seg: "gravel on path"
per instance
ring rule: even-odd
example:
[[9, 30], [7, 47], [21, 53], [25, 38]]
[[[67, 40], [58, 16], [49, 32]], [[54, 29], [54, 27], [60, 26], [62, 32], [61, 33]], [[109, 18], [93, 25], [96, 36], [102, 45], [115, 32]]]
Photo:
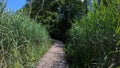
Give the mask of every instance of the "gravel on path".
[[68, 68], [68, 67], [67, 63], [65, 59], [65, 53], [63, 49], [64, 46], [63, 43], [57, 40], [54, 40], [54, 44], [53, 45], [43, 57], [44, 58], [41, 58], [37, 66], [35, 67], [38, 68]]

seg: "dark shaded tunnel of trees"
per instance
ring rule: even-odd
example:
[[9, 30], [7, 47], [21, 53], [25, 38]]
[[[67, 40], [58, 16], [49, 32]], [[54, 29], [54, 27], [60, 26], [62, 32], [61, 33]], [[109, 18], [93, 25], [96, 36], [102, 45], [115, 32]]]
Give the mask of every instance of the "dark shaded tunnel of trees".
[[81, 1], [76, 1], [72, 0], [66, 1], [68, 0], [49, 0], [51, 1], [45, 0], [27, 0], [28, 2], [23, 9], [27, 10], [28, 14], [29, 12], [30, 17], [36, 19], [38, 22], [43, 24], [47, 28], [49, 33], [52, 39], [53, 38], [66, 42], [65, 41], [67, 37], [66, 35], [68, 30], [71, 28], [72, 22], [75, 18], [79, 18], [79, 20], [81, 16], [82, 18], [83, 12], [84, 11], [86, 10], [84, 9], [82, 9], [86, 6], [83, 7]]

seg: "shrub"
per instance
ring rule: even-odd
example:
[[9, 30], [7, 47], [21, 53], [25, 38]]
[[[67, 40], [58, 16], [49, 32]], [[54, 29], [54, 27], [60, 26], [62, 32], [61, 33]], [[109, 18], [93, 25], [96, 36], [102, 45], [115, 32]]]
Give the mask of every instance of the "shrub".
[[107, 7], [102, 5], [98, 7], [95, 11], [91, 12], [90, 12], [80, 20], [75, 20], [73, 24], [72, 23], [72, 27], [67, 34], [68, 34], [68, 41], [65, 47], [65, 49], [67, 56], [69, 62], [71, 62], [70, 67], [73, 68], [85, 68], [89, 67], [90, 68], [94, 68], [98, 67], [103, 68], [103, 67], [105, 68], [112, 63], [111, 59], [114, 56], [114, 59], [116, 59], [115, 57], [111, 52], [115, 51], [117, 46], [116, 45], [119, 39], [119, 34], [120, 33], [116, 34], [116, 29], [119, 25], [120, 21], [119, 17], [120, 18], [118, 9], [113, 4], [109, 3]]
[[25, 16], [25, 14], [21, 13], [16, 13], [18, 14], [12, 13], [7, 12], [2, 14], [1, 13], [0, 22], [0, 68], [33, 68], [36, 64], [37, 60], [43, 55], [49, 46], [50, 43], [49, 36], [46, 30], [41, 24], [37, 24], [35, 21], [30, 19], [29, 17]]

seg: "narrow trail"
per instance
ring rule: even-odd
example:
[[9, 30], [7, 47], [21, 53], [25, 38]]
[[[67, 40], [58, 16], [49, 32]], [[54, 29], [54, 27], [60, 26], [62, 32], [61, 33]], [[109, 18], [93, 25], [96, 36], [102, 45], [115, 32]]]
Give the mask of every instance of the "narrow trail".
[[54, 44], [53, 45], [43, 57], [44, 58], [41, 58], [39, 62], [37, 67], [35, 68], [68, 68], [67, 61], [66, 63], [65, 57], [65, 53], [63, 49], [64, 46], [63, 43], [57, 40], [54, 40]]

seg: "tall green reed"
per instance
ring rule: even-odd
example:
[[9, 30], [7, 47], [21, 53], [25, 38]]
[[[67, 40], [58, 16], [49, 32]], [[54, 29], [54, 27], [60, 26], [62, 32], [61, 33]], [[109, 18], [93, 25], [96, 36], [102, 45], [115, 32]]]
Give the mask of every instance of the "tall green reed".
[[[71, 63], [71, 68], [88, 68], [86, 67], [93, 68], [97, 68], [95, 67], [103, 68], [108, 67], [111, 63], [115, 61], [115, 54], [110, 53], [116, 51], [116, 45], [119, 39], [119, 37], [118, 37], [120, 34], [116, 34], [116, 29], [119, 25], [120, 16], [118, 8], [113, 3], [108, 1], [108, 5], [107, 6], [102, 4], [102, 2], [100, 6], [96, 6], [94, 11], [90, 12], [80, 20], [75, 20], [73, 24], [71, 29], [69, 30], [68, 35], [69, 38], [68, 39], [67, 45], [65, 46], [65, 50], [67, 54], [68, 58], [68, 62], [69, 60]], [[114, 59], [114, 61], [110, 60], [113, 59]], [[117, 30], [119, 30], [118, 28]]]
[[48, 33], [44, 27], [40, 24], [37, 24], [36, 21], [33, 20], [26, 16], [25, 13], [21, 12], [14, 14], [16, 13], [5, 12], [1, 14], [0, 21], [0, 68], [34, 68], [36, 64], [38, 59], [43, 55], [49, 46], [50, 44], [50, 39]]

